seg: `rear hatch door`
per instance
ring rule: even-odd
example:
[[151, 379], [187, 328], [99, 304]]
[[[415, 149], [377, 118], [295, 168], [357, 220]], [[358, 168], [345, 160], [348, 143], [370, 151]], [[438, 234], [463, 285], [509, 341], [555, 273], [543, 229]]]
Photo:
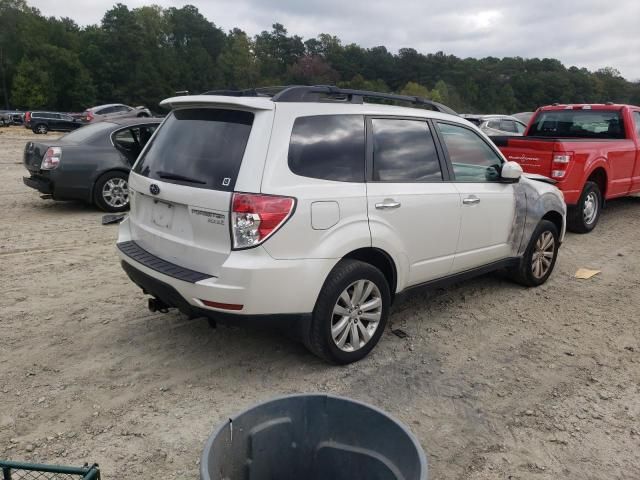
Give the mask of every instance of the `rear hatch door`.
[[274, 111], [255, 111], [198, 105], [174, 110], [167, 118], [141, 155], [133, 169], [129, 181], [129, 186], [132, 193], [130, 220], [132, 239], [145, 250], [165, 260], [180, 266], [215, 276], [231, 251], [230, 208], [234, 189], [258, 192], [266, 154]]

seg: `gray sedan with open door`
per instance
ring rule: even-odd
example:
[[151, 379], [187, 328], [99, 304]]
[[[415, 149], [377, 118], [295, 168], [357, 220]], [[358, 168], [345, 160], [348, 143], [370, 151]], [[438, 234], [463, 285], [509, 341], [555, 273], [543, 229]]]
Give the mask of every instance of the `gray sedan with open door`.
[[80, 200], [95, 204], [104, 211], [119, 212], [126, 210], [129, 206], [129, 193], [127, 181], [131, 167], [161, 121], [154, 118], [133, 118], [100, 122], [88, 125], [72, 132], [56, 140], [41, 142], [27, 142], [24, 152], [24, 164], [30, 175], [23, 177], [24, 184], [37, 190], [47, 198], [58, 200]]

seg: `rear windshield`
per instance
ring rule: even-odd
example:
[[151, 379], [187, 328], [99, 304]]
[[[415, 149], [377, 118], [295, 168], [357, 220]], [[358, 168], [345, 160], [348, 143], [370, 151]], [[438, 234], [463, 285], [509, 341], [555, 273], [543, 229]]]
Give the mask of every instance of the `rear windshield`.
[[626, 137], [620, 111], [588, 110], [559, 110], [557, 111], [542, 111], [534, 118], [527, 135], [531, 136], [575, 138], [621, 139]]
[[82, 127], [62, 137], [66, 141], [77, 143], [81, 143], [98, 133], [110, 130], [116, 125], [109, 122], [97, 122]]
[[178, 110], [171, 113], [157, 133], [149, 147], [134, 167], [134, 172], [144, 176], [162, 181], [200, 188], [228, 191], [233, 191], [251, 129], [254, 117], [252, 113], [234, 110], [200, 108]]

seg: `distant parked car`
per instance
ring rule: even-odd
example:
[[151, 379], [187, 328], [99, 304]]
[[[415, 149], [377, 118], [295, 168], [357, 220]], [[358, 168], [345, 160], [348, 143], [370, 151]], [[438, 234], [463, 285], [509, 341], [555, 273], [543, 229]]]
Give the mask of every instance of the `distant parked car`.
[[30, 129], [37, 134], [46, 134], [50, 131], [57, 131], [68, 132], [76, 129], [84, 125], [82, 121], [74, 118], [68, 114], [55, 112], [31, 111], [33, 112], [29, 112], [29, 118], [28, 122], [25, 122], [25, 127]]
[[477, 126], [488, 136], [495, 135], [505, 136], [510, 135], [515, 136], [522, 135], [526, 129], [526, 125], [512, 116], [502, 115], [476, 115], [466, 114], [462, 117], [464, 118]]
[[527, 125], [528, 125], [535, 112], [518, 112], [520, 113], [516, 113], [512, 114], [513, 117]]
[[23, 178], [24, 184], [42, 193], [52, 195], [53, 200], [82, 200], [96, 205], [104, 211], [117, 212], [126, 210], [129, 206], [128, 178], [131, 167], [162, 119], [147, 118], [141, 119], [136, 118], [99, 122], [87, 125], [53, 142], [27, 142], [24, 152], [24, 164], [30, 175]]
[[5, 112], [0, 112], [0, 127], [6, 127], [12, 124], [12, 119], [10, 114]]
[[95, 106], [84, 111], [82, 119], [87, 122], [116, 119], [142, 117], [152, 117], [150, 110], [143, 106], [132, 107], [122, 104], [106, 104], [108, 105]]

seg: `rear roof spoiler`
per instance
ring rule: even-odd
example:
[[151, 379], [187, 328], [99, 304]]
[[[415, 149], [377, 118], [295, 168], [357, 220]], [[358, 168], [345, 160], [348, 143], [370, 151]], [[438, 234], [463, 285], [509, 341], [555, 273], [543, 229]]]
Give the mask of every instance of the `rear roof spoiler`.
[[224, 107], [232, 107], [253, 110], [274, 110], [275, 104], [267, 97], [252, 97], [205, 94], [199, 95], [179, 96], [166, 99], [160, 102], [160, 106], [170, 108], [177, 108], [185, 106], [205, 106], [209, 107], [213, 105]]

